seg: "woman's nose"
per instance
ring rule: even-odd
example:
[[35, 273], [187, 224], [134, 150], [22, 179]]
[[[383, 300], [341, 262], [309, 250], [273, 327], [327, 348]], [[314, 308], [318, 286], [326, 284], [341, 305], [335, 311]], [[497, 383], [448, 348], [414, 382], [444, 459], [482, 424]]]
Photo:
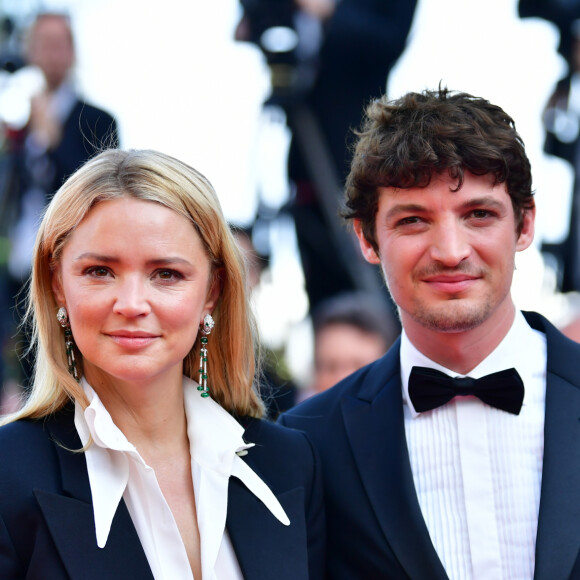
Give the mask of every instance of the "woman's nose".
[[137, 276], [132, 276], [125, 279], [119, 280], [116, 286], [116, 293], [113, 311], [118, 314], [128, 317], [134, 317], [147, 314], [151, 311], [147, 283]]

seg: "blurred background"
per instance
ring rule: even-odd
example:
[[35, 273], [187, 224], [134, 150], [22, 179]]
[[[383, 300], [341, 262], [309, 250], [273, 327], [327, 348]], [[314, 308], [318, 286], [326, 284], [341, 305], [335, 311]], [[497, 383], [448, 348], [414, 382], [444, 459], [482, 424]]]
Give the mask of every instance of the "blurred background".
[[[15, 187], [10, 184], [11, 154], [29, 126], [35, 96], [46, 88], [42, 73], [26, 51], [27, 33], [38, 12], [63, 12], [69, 15], [76, 53], [69, 79], [83, 99], [113, 116], [122, 148], [156, 148], [181, 159], [206, 174], [217, 190], [227, 219], [240, 230], [253, 270], [253, 299], [275, 380], [304, 392], [312, 388], [315, 346], [312, 319], [321, 303], [339, 294], [362, 291], [383, 300], [390, 312], [391, 338], [396, 337], [398, 323], [379, 276], [362, 263], [350, 236], [335, 217], [348, 160], [348, 127], [356, 127], [365, 102], [386, 92], [392, 99], [408, 91], [443, 86], [481, 96], [503, 107], [515, 120], [532, 163], [538, 210], [536, 245], [519, 256], [513, 294], [519, 308], [540, 311], [574, 337], [580, 285], [580, 259], [575, 188], [580, 118], [580, 85], [575, 71], [580, 68], [580, 0], [417, 0], [291, 0], [62, 0], [58, 1], [0, 0], [0, 258], [3, 276], [16, 244], [10, 207], [15, 205]], [[21, 382], [22, 365], [13, 358], [14, 301], [7, 287], [3, 291], [4, 344], [3, 383]]]

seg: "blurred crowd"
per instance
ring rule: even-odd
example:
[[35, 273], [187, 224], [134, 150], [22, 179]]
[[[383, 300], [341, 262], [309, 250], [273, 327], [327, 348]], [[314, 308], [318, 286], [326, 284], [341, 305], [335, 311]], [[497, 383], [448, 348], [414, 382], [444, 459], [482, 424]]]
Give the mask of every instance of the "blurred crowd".
[[[286, 168], [292, 194], [278, 213], [291, 217], [295, 230], [308, 303], [306, 319], [309, 330], [307, 372], [296, 373], [287, 362], [284, 347], [265, 348], [263, 378], [272, 417], [313, 393], [327, 388], [352, 371], [384, 354], [400, 331], [398, 316], [378, 271], [363, 261], [350, 232], [340, 223], [341, 195], [349, 165], [352, 138], [368, 101], [389, 92], [388, 76], [407, 46], [417, 7], [415, 0], [299, 0], [279, 1], [241, 0], [235, 39], [259, 46], [271, 71], [272, 91], [264, 106], [282, 109], [292, 137]], [[74, 82], [75, 44], [73, 25], [66, 14], [45, 12], [18, 28], [6, 17], [3, 25], [0, 82], [5, 95], [11, 90], [17, 77], [29, 87], [27, 96], [21, 95], [14, 111], [5, 109], [6, 98], [1, 100], [0, 199], [0, 375], [2, 387], [2, 411], [12, 409], [29, 380], [34, 354], [27, 351], [27, 330], [19, 325], [23, 313], [18, 304], [26, 290], [36, 226], [43, 207], [67, 176], [98, 151], [120, 145], [118, 120], [80, 93]], [[558, 50], [566, 63], [566, 73], [557, 84], [543, 114], [546, 153], [564, 159], [578, 176], [580, 171], [580, 0], [519, 0], [518, 11], [520, 18], [540, 17], [556, 25], [560, 35]], [[580, 180], [576, 179], [569, 214], [569, 235], [559, 244], [544, 244], [541, 250], [554, 266], [556, 292], [574, 295], [580, 291]], [[247, 251], [251, 288], [258, 288], [268, 273], [270, 256], [256, 249], [252, 227], [238, 231], [238, 241]], [[571, 315], [562, 325], [570, 336], [580, 339], [579, 325]], [[263, 219], [258, 209], [257, 222]]]
[[3, 410], [8, 410], [17, 403], [18, 397], [30, 378], [34, 354], [28, 351], [29, 331], [20, 324], [24, 313], [20, 305], [26, 290], [31, 267], [31, 257], [39, 219], [47, 202], [63, 181], [84, 162], [102, 149], [119, 146], [117, 121], [107, 112], [89, 103], [77, 92], [72, 74], [75, 63], [75, 45], [71, 24], [66, 14], [48, 12], [39, 14], [30, 25], [21, 41], [21, 53], [5, 54], [4, 76], [35, 76], [35, 91], [31, 90], [24, 115], [4, 115], [0, 186], [0, 234], [4, 251], [0, 265], [0, 305], [2, 316], [0, 321], [2, 352], [0, 365], [3, 387]]

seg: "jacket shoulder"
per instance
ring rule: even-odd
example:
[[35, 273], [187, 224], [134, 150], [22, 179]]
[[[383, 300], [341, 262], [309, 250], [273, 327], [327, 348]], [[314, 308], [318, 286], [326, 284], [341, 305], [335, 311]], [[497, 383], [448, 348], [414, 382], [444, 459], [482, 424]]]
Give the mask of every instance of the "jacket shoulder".
[[4, 461], [9, 461], [11, 457], [18, 462], [34, 456], [40, 456], [45, 452], [46, 448], [50, 446], [50, 436], [47, 430], [45, 421], [41, 419], [33, 420], [25, 419], [6, 424], [0, 427], [0, 462], [5, 466], [10, 465]]
[[280, 416], [279, 422], [284, 425], [294, 426], [294, 422], [306, 418], [313, 418], [318, 419], [329, 418], [340, 411], [341, 401], [346, 397], [363, 398], [371, 401], [389, 381], [394, 376], [398, 376], [400, 367], [399, 355], [400, 351], [400, 343], [398, 339], [383, 357], [356, 371], [329, 389], [313, 396], [294, 407]]
[[60, 483], [56, 476], [59, 471], [59, 463], [57, 447], [72, 443], [75, 449], [80, 449], [80, 440], [69, 439], [65, 442], [61, 441], [56, 429], [64, 429], [76, 435], [73, 419], [75, 410], [65, 409], [56, 414], [42, 419], [25, 419], [6, 424], [0, 428], [0, 483], [0, 504], [5, 505], [1, 498], [6, 497], [4, 492], [9, 492], [14, 498], [14, 494], [26, 493], [31, 494], [34, 487], [50, 490], [56, 490], [60, 488]]
[[78, 100], [73, 109], [72, 116], [83, 119], [100, 119], [104, 122], [116, 125], [116, 119], [111, 113], [88, 102], [82, 100]]
[[564, 335], [564, 334], [542, 315], [535, 312], [523, 312], [525, 318], [528, 323], [534, 330], [538, 330], [546, 335], [547, 355], [547, 371], [580, 388], [580, 382], [577, 370], [577, 362], [580, 357], [580, 344]]
[[317, 457], [313, 447], [306, 434], [266, 420], [250, 419], [242, 422], [245, 428], [244, 440], [255, 445], [248, 449], [244, 459], [274, 490], [279, 491], [297, 486], [303, 486], [310, 487], [317, 468]]
[[244, 429], [244, 441], [255, 444], [247, 452], [253, 456], [259, 455], [269, 462], [275, 463], [279, 461], [289, 462], [293, 460], [302, 461], [308, 461], [308, 457], [312, 455], [310, 444], [305, 434], [265, 419], [251, 419], [243, 421]]

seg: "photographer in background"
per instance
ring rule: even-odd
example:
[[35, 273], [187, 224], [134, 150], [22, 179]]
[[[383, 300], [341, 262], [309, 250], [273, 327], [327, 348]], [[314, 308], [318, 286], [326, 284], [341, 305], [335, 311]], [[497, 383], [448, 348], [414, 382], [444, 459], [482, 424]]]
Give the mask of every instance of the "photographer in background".
[[41, 71], [45, 81], [44, 91], [34, 96], [22, 154], [24, 163], [17, 165], [23, 172], [19, 222], [14, 231], [10, 270], [15, 277], [23, 279], [27, 276], [30, 268], [31, 243], [34, 239], [39, 214], [50, 197], [73, 172], [88, 159], [101, 150], [110, 147], [119, 147], [117, 123], [110, 114], [84, 101], [78, 93], [71, 78], [71, 74], [75, 61], [74, 43], [70, 21], [66, 15], [58, 13], [40, 13], [30, 28], [27, 46], [27, 62]]
[[[21, 367], [14, 363], [15, 351], [25, 351], [28, 341], [16, 332], [21, 313], [13, 310], [30, 273], [32, 249], [41, 213], [50, 198], [70, 174], [91, 157], [103, 149], [119, 145], [117, 122], [110, 114], [84, 101], [74, 86], [72, 72], [75, 62], [75, 49], [71, 24], [67, 14], [48, 12], [37, 15], [28, 32], [25, 54], [26, 64], [39, 68], [44, 80], [43, 90], [34, 96], [31, 103], [29, 121], [22, 131], [8, 131], [0, 177], [0, 199], [2, 208], [10, 208], [11, 219], [4, 226], [10, 243], [6, 269], [3, 265], [0, 302], [3, 312], [2, 354], [7, 367], [3, 370], [1, 380], [6, 390], [14, 393], [14, 383], [25, 382], [29, 374], [28, 363], [24, 358]], [[12, 409], [0, 389], [0, 408], [6, 412]]]
[[[351, 254], [351, 239], [340, 248], [340, 223], [336, 216], [343, 183], [350, 161], [348, 138], [351, 129], [359, 126], [364, 105], [370, 96], [385, 93], [388, 74], [404, 50], [415, 10], [416, 0], [272, 0], [268, 2], [257, 0], [241, 0], [244, 15], [236, 31], [236, 39], [254, 42], [263, 50], [272, 71], [272, 96], [269, 101], [282, 107], [293, 135], [288, 162], [288, 173], [296, 193], [287, 207], [294, 219], [311, 310], [323, 299], [345, 290], [361, 289], [362, 277], [352, 270], [353, 263], [359, 258], [358, 251]], [[296, 34], [296, 45], [285, 53], [280, 49], [281, 42], [268, 44], [269, 33], [282, 26]], [[375, 280], [377, 288], [383, 284]]]
[[312, 323], [314, 339], [313, 360], [313, 368], [310, 385], [301, 393], [300, 401], [329, 389], [352, 373], [383, 356], [396, 339], [398, 334], [383, 301], [364, 291], [355, 291], [337, 294], [319, 303], [312, 314]]

